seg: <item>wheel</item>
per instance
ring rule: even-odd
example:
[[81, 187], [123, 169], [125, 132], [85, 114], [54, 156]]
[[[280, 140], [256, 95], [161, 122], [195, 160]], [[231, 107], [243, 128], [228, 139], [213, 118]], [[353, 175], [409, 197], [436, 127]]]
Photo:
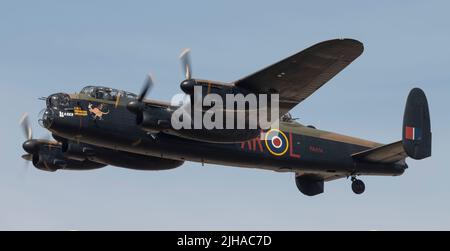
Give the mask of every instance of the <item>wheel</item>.
[[351, 188], [352, 186], [352, 191], [356, 194], [362, 194], [365, 190], [365, 185], [363, 181], [356, 179], [355, 178], [352, 182]]

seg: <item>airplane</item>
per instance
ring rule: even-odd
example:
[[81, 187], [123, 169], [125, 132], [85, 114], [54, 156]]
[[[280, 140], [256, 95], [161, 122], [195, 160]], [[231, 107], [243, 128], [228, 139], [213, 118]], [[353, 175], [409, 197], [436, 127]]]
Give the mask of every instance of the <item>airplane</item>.
[[91, 170], [109, 165], [138, 170], [166, 170], [179, 167], [186, 161], [238, 167], [259, 169], [293, 173], [298, 190], [305, 195], [314, 196], [324, 192], [324, 183], [341, 178], [350, 178], [352, 191], [356, 194], [362, 194], [365, 190], [365, 184], [359, 177], [364, 175], [393, 176], [401, 175], [409, 167], [404, 160], [408, 157], [418, 160], [431, 156], [431, 129], [428, 102], [424, 92], [419, 88], [412, 89], [407, 98], [404, 114], [401, 140], [389, 144], [385, 144], [317, 129], [313, 126], [305, 126], [292, 117], [289, 111], [307, 98], [361, 55], [364, 48], [362, 43], [353, 39], [335, 39], [321, 42], [241, 79], [228, 83], [193, 78], [190, 56], [190, 50], [185, 50], [180, 57], [185, 78], [180, 85], [181, 90], [192, 100], [194, 87], [200, 88], [202, 95], [213, 93], [222, 96], [226, 94], [279, 94], [279, 127], [266, 129], [203, 129], [174, 129], [171, 123], [171, 116], [178, 106], [171, 103], [145, 98], [154, 85], [151, 75], [147, 77], [139, 94], [102, 86], [86, 86], [78, 94], [56, 93], [44, 98], [46, 105], [39, 116], [39, 124], [51, 132], [53, 139], [34, 139], [26, 112], [20, 122], [26, 136], [23, 149], [28, 153], [22, 156], [25, 160], [31, 161], [36, 168], [46, 171], [67, 170]]

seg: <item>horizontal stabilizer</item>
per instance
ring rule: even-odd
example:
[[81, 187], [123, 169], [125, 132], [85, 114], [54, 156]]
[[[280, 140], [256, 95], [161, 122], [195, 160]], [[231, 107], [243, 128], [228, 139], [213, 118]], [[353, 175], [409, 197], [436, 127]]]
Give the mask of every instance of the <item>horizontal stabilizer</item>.
[[352, 157], [359, 160], [364, 161], [380, 163], [394, 163], [409, 157], [416, 159], [422, 159], [431, 156], [431, 133], [430, 118], [428, 104], [425, 94], [420, 88], [415, 88], [410, 91], [407, 99], [403, 121], [403, 131], [402, 140], [389, 144], [377, 147], [353, 154]]
[[357, 153], [352, 155], [353, 158], [364, 161], [382, 163], [394, 163], [404, 159], [408, 156], [407, 155], [403, 147], [403, 141], [398, 141], [393, 143], [374, 148]]

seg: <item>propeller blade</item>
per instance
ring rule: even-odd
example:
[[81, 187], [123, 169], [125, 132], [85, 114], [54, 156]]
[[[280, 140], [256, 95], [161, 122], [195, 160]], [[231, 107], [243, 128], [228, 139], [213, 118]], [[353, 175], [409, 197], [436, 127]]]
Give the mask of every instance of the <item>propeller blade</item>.
[[29, 168], [29, 165], [32, 160], [32, 154], [25, 154], [21, 156], [24, 160], [22, 168], [18, 175], [18, 178], [21, 180], [27, 179], [26, 178]]
[[28, 113], [24, 113], [21, 118], [19, 122], [19, 123], [22, 127], [25, 136], [28, 140], [32, 139], [32, 130], [28, 120]]
[[24, 160], [28, 161], [32, 161], [33, 156], [31, 155], [33, 154], [25, 154], [21, 156]]
[[142, 89], [138, 97], [138, 101], [141, 102], [143, 102], [142, 101], [150, 90], [153, 88], [154, 84], [152, 75], [149, 73], [145, 81]]
[[184, 49], [181, 54], [180, 57], [181, 62], [182, 66], [182, 69], [185, 74], [185, 78], [188, 80], [190, 80], [192, 76], [192, 70], [190, 56], [190, 49]]

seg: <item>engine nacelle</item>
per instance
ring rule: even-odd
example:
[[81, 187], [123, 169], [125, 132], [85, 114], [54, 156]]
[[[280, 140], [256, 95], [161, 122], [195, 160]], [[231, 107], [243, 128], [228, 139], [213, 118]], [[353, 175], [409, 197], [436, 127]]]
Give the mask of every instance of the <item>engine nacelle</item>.
[[298, 189], [299, 189], [299, 191], [308, 196], [312, 196], [323, 193], [324, 191], [324, 180], [321, 178], [314, 175], [304, 174], [305, 175], [300, 175], [295, 177], [295, 181]]
[[120, 151], [115, 151], [111, 150], [110, 154], [97, 154], [91, 158], [93, 161], [119, 167], [138, 170], [148, 170], [152, 171], [173, 169], [178, 167], [182, 165], [185, 161], [174, 160], [137, 154]]
[[76, 143], [68, 142], [65, 139], [62, 144], [61, 149], [65, 157], [71, 159], [80, 161], [84, 161], [85, 160], [90, 156], [94, 155], [95, 153], [94, 149], [84, 144], [80, 144]]
[[156, 133], [162, 130], [171, 128], [170, 124], [171, 118], [171, 112], [166, 109], [161, 107], [157, 107], [149, 106], [143, 111], [138, 113], [136, 117], [136, 123], [144, 130], [152, 133]]
[[47, 154], [33, 154], [32, 162], [35, 167], [41, 170], [47, 171], [51, 171], [53, 172], [59, 169], [63, 168], [68, 164], [63, 160], [54, 158], [51, 156]]
[[181, 166], [185, 161], [166, 159], [144, 155], [121, 151], [89, 145], [81, 143], [69, 142], [62, 142], [62, 151], [65, 157], [71, 160], [80, 161], [90, 161], [103, 164], [101, 165], [110, 165], [118, 167], [141, 170], [163, 170], [172, 169]]
[[33, 154], [32, 162], [35, 167], [41, 170], [54, 172], [59, 169], [74, 170], [88, 170], [100, 168], [106, 165], [94, 162], [88, 160], [82, 161], [73, 160], [65, 158], [59, 151], [59, 148], [49, 152], [44, 152], [36, 154]]

